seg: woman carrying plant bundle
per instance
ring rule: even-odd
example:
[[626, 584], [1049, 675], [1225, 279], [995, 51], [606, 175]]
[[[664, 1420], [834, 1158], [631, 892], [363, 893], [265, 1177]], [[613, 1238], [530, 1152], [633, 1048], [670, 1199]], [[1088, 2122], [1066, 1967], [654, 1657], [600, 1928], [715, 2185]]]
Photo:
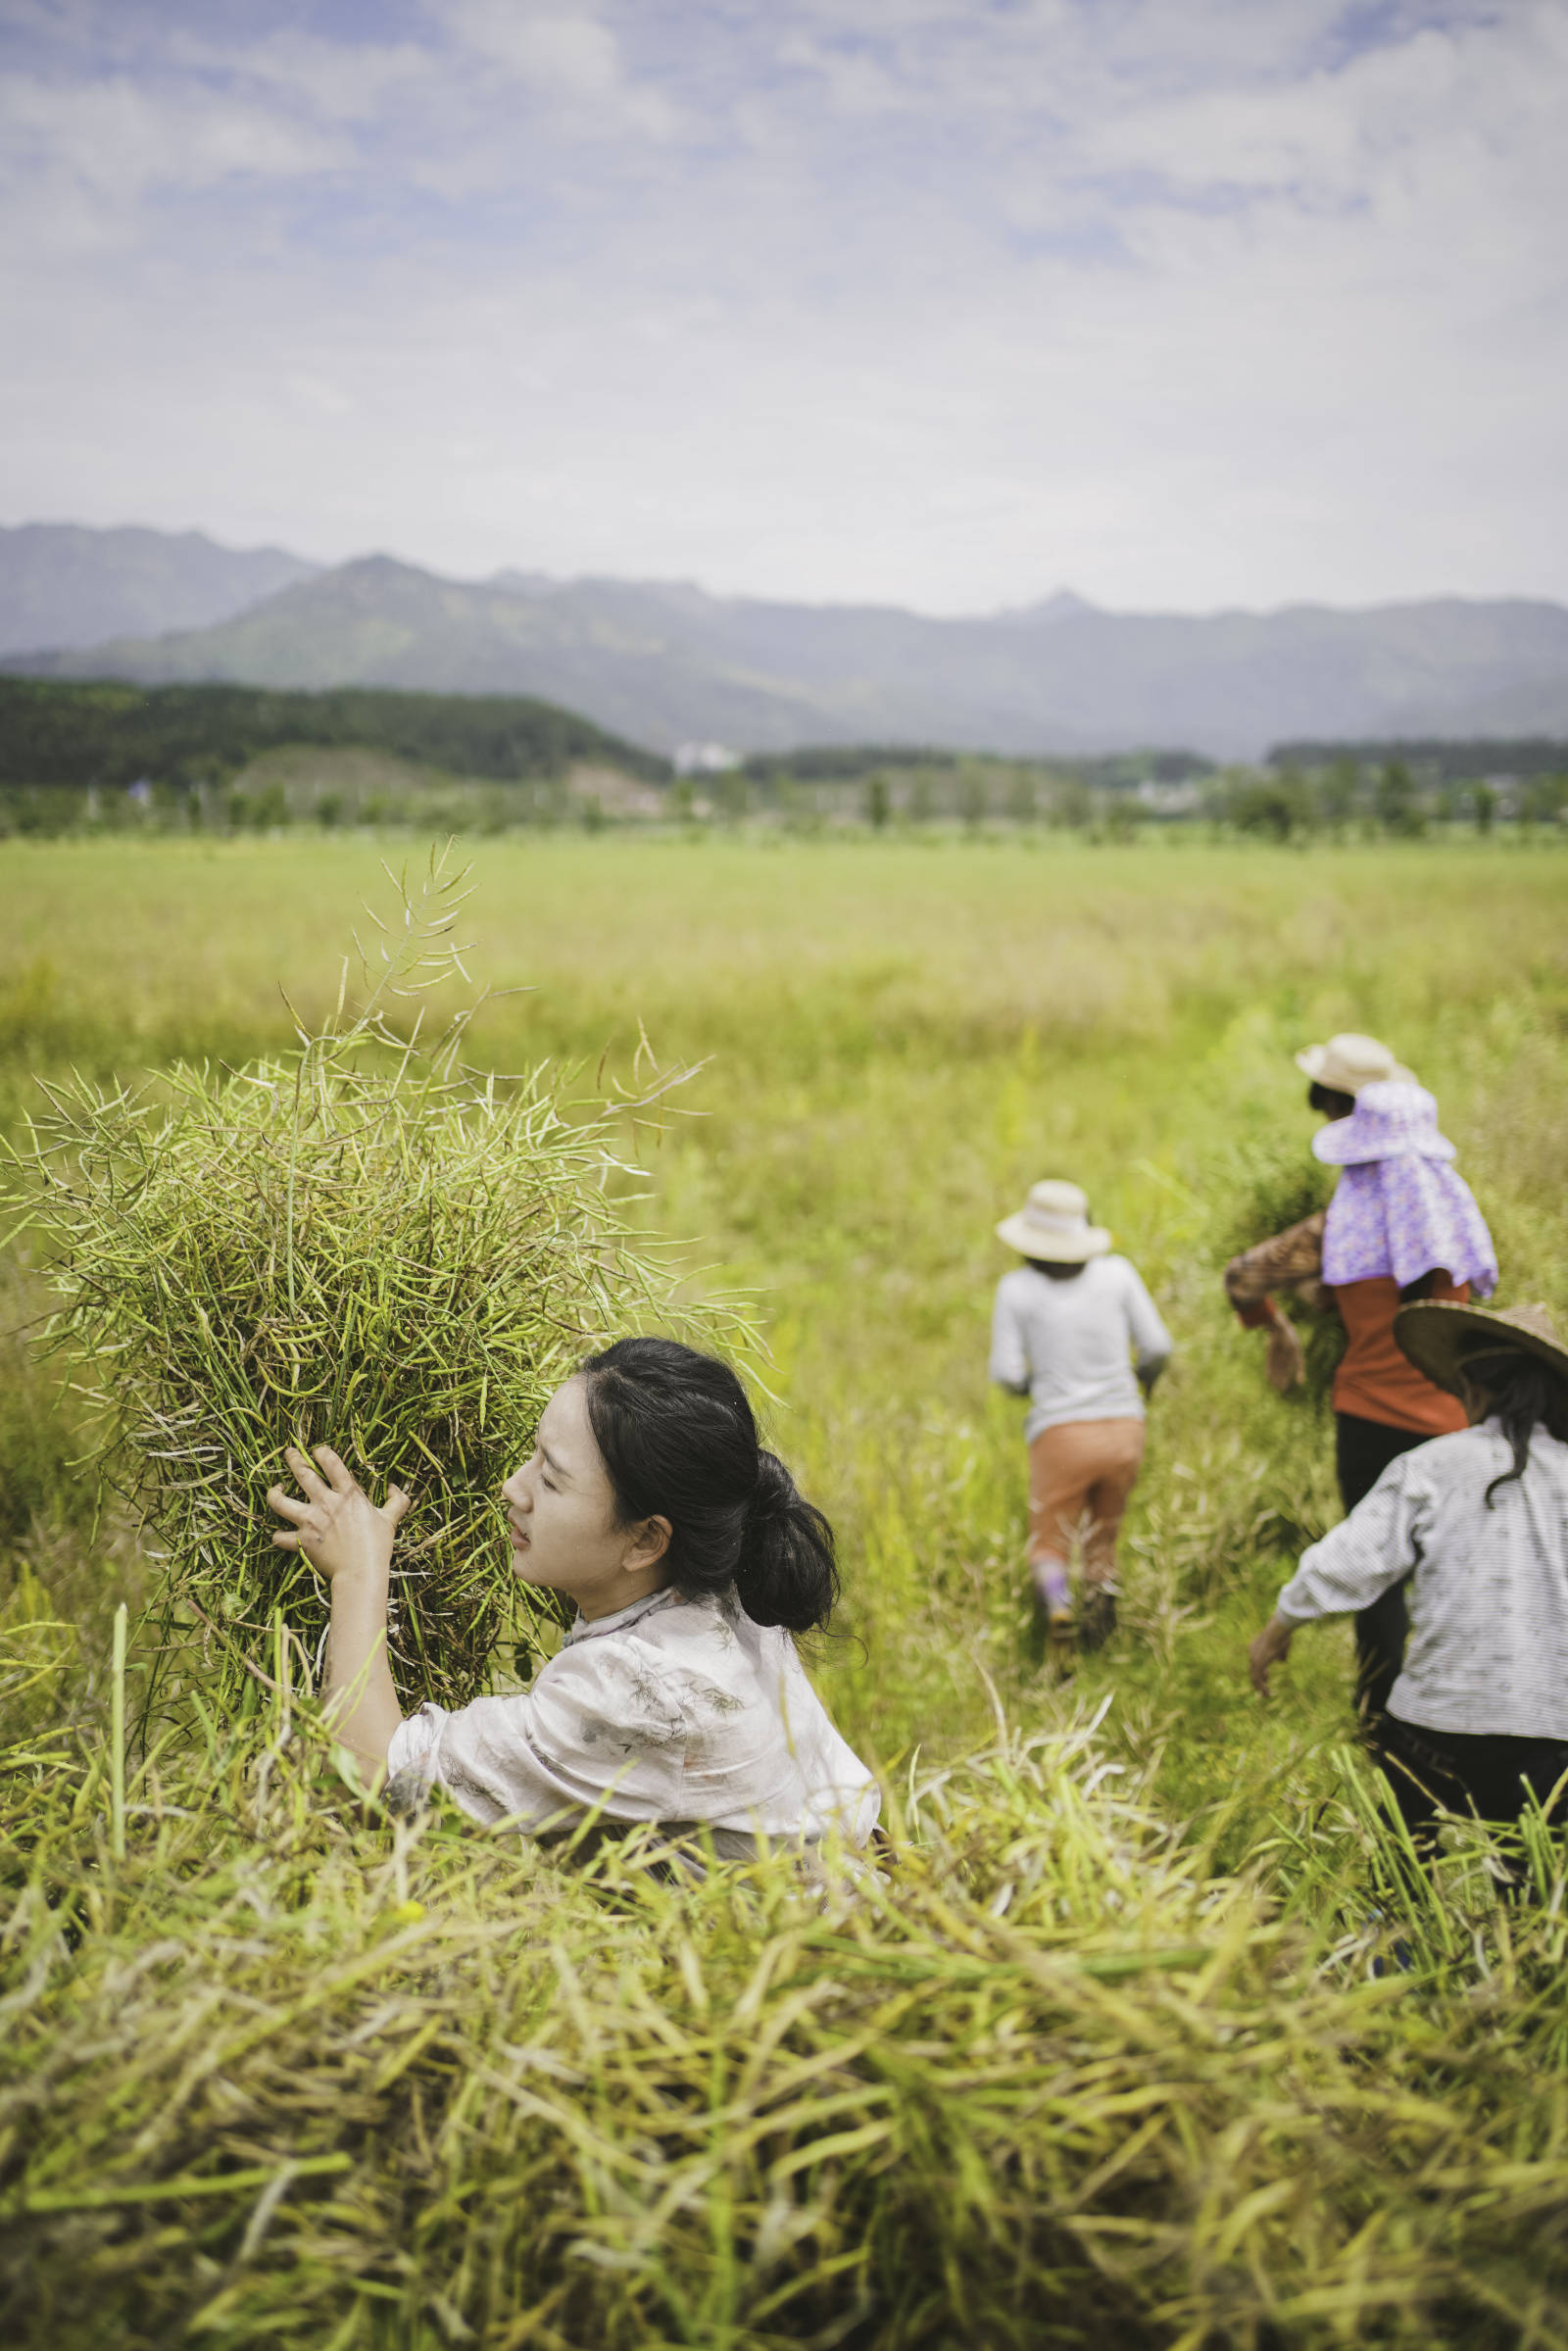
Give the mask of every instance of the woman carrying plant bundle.
[[1391, 1693], [1380, 1755], [1418, 1851], [1431, 1853], [1440, 1809], [1510, 1823], [1534, 1796], [1554, 1820], [1568, 1817], [1568, 1352], [1544, 1307], [1532, 1304], [1496, 1314], [1439, 1301], [1406, 1305], [1395, 1318], [1396, 1339], [1411, 1362], [1458, 1401], [1467, 1426], [1396, 1457], [1348, 1518], [1304, 1553], [1270, 1621], [1250, 1645], [1250, 1679], [1266, 1697], [1271, 1668], [1287, 1656], [1296, 1627], [1323, 1615], [1363, 1608], [1410, 1576], [1413, 1625], [1406, 1660]]
[[798, 1660], [791, 1635], [826, 1625], [839, 1592], [832, 1531], [775, 1455], [762, 1448], [743, 1387], [728, 1365], [667, 1339], [629, 1338], [591, 1357], [548, 1401], [532, 1454], [503, 1487], [517, 1576], [575, 1601], [576, 1623], [526, 1691], [403, 1717], [386, 1659], [388, 1588], [395, 1528], [411, 1504], [396, 1487], [378, 1509], [329, 1448], [287, 1454], [301, 1496], [275, 1486], [268, 1500], [290, 1525], [273, 1542], [302, 1551], [331, 1586], [331, 1622], [324, 1697], [342, 1742], [377, 1773], [446, 1789], [472, 1818], [532, 1833], [568, 1831], [584, 1822], [657, 1822], [672, 1833], [705, 1827], [720, 1859], [755, 1854], [760, 1837], [810, 1844], [833, 1833], [863, 1846], [875, 1826], [880, 1801], [872, 1776], [836, 1732]]
[[1023, 1209], [996, 1226], [997, 1235], [1026, 1262], [1003, 1277], [996, 1293], [990, 1369], [992, 1381], [1032, 1402], [1024, 1427], [1030, 1461], [1029, 1563], [1047, 1633], [1059, 1641], [1074, 1628], [1068, 1565], [1075, 1541], [1081, 1540], [1085, 1590], [1076, 1631], [1083, 1647], [1099, 1647], [1116, 1626], [1116, 1537], [1143, 1459], [1146, 1397], [1169, 1358], [1173, 1343], [1135, 1267], [1111, 1251], [1112, 1234], [1089, 1222], [1087, 1196], [1074, 1184], [1046, 1180], [1033, 1186]]
[[[1225, 1267], [1225, 1291], [1245, 1325], [1269, 1329], [1267, 1376], [1283, 1394], [1302, 1377], [1301, 1343], [1269, 1293], [1291, 1287], [1313, 1308], [1339, 1311], [1348, 1341], [1332, 1386], [1338, 1478], [1344, 1509], [1351, 1511], [1396, 1455], [1464, 1425], [1462, 1409], [1399, 1350], [1393, 1326], [1400, 1305], [1422, 1298], [1461, 1302], [1494, 1290], [1498, 1272], [1491, 1236], [1472, 1194], [1453, 1167], [1454, 1146], [1438, 1131], [1436, 1100], [1376, 1040], [1347, 1033], [1296, 1055], [1310, 1082], [1308, 1102], [1328, 1119], [1311, 1143], [1317, 1159], [1342, 1171], [1329, 1207], [1238, 1255]], [[1399, 1668], [1405, 1634], [1404, 1594], [1397, 1583], [1356, 1618], [1357, 1706], [1374, 1744]]]

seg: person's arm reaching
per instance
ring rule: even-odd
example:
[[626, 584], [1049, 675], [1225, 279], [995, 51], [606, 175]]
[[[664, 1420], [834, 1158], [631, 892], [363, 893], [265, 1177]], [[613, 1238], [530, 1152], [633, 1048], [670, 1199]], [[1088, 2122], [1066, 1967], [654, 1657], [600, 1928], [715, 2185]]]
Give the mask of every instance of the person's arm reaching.
[[1412, 1493], [1413, 1477], [1407, 1455], [1391, 1463], [1372, 1490], [1343, 1522], [1302, 1554], [1296, 1574], [1281, 1591], [1272, 1619], [1248, 1646], [1250, 1677], [1259, 1695], [1267, 1697], [1269, 1669], [1287, 1656], [1296, 1627], [1323, 1616], [1362, 1610], [1410, 1573], [1421, 1559], [1424, 1498], [1418, 1487]]
[[1126, 1266], [1126, 1311], [1138, 1381], [1146, 1396], [1150, 1394], [1173, 1353], [1173, 1341], [1145, 1285], [1134, 1267], [1129, 1262]]
[[989, 1376], [992, 1381], [1013, 1395], [1028, 1396], [1030, 1389], [1031, 1370], [1020, 1321], [1009, 1302], [1005, 1279], [998, 1288], [994, 1311]]
[[1245, 1328], [1267, 1328], [1269, 1337], [1264, 1368], [1271, 1385], [1284, 1395], [1304, 1376], [1304, 1354], [1296, 1331], [1268, 1294], [1275, 1288], [1295, 1288], [1316, 1306], [1325, 1298], [1321, 1283], [1322, 1242], [1326, 1211], [1320, 1211], [1232, 1258], [1222, 1275], [1228, 1298]]
[[387, 1660], [386, 1639], [390, 1567], [395, 1530], [410, 1506], [410, 1496], [389, 1485], [385, 1504], [376, 1508], [335, 1452], [323, 1445], [315, 1448], [315, 1462], [293, 1446], [284, 1455], [305, 1498], [273, 1486], [267, 1501], [290, 1526], [272, 1536], [277, 1548], [300, 1550], [329, 1583], [331, 1615], [322, 1696], [324, 1709], [343, 1744], [375, 1773], [384, 1768], [391, 1739], [402, 1718]]

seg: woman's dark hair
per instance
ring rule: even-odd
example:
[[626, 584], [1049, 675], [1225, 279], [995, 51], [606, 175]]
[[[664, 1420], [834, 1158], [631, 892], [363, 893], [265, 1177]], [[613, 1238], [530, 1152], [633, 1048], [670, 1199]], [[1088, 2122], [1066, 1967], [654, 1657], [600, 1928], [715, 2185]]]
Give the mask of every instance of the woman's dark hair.
[[1497, 1418], [1512, 1448], [1514, 1465], [1490, 1483], [1485, 1496], [1489, 1508], [1499, 1486], [1521, 1479], [1528, 1463], [1530, 1436], [1539, 1424], [1559, 1441], [1568, 1442], [1568, 1383], [1546, 1363], [1521, 1348], [1468, 1354], [1460, 1365], [1465, 1382], [1484, 1393], [1492, 1415]]
[[825, 1516], [802, 1496], [783, 1462], [760, 1445], [755, 1419], [740, 1380], [728, 1364], [669, 1339], [643, 1337], [621, 1340], [582, 1364], [590, 1423], [611, 1482], [620, 1524], [662, 1515], [673, 1528], [667, 1556], [672, 1584], [690, 1596], [733, 1590], [754, 1623], [804, 1632], [826, 1625], [841, 1590], [832, 1530]]
[[1344, 1091], [1327, 1087], [1316, 1081], [1310, 1083], [1307, 1097], [1309, 1107], [1324, 1114], [1332, 1120], [1338, 1120], [1351, 1115], [1355, 1108], [1355, 1097]]

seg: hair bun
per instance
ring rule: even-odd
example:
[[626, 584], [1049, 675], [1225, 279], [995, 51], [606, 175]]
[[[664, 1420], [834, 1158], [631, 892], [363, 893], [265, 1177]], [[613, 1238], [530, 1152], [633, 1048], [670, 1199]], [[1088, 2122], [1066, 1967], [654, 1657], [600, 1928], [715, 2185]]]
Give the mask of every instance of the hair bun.
[[614, 1494], [618, 1525], [663, 1515], [672, 1527], [667, 1562], [671, 1584], [689, 1595], [734, 1592], [755, 1624], [804, 1631], [826, 1624], [840, 1590], [831, 1530], [822, 1514], [803, 1498], [782, 1460], [760, 1445], [752, 1407], [732, 1367], [671, 1339], [650, 1336], [623, 1339], [584, 1362], [590, 1423]]
[[801, 1500], [792, 1475], [779, 1457], [768, 1449], [759, 1447], [757, 1484], [746, 1510], [748, 1527], [758, 1526], [787, 1515], [793, 1505]]
[[741, 1554], [734, 1573], [735, 1588], [744, 1609], [756, 1624], [804, 1632], [826, 1623], [839, 1593], [839, 1580], [832, 1530], [825, 1516], [801, 1494], [786, 1465], [769, 1449], [760, 1448], [756, 1487], [747, 1508]]

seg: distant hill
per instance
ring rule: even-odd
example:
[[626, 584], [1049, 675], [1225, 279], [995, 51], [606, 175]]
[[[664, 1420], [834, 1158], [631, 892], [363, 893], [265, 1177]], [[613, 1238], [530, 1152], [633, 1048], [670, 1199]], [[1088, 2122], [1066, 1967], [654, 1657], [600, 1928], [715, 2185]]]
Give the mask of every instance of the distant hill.
[[713, 597], [685, 584], [551, 579], [511, 571], [479, 584], [451, 581], [386, 557], [370, 557], [294, 583], [220, 623], [153, 637], [125, 637], [11, 666], [55, 674], [163, 680], [234, 679], [277, 687], [385, 686], [460, 694], [530, 694], [583, 712], [616, 734], [668, 753], [687, 740], [714, 740], [748, 753], [858, 742], [928, 744], [1020, 754], [1103, 752], [1143, 745], [1182, 746], [1217, 758], [1255, 757], [1280, 740], [1544, 734], [1568, 731], [1568, 609], [1545, 602], [1439, 600], [1348, 612], [1314, 606], [1193, 617], [1103, 612], [1063, 592], [1026, 610], [971, 619], [933, 619], [890, 607], [802, 605]]
[[325, 687], [345, 682], [462, 694], [529, 693], [585, 712], [612, 731], [670, 751], [696, 733], [739, 746], [784, 746], [821, 728], [816, 702], [784, 683], [747, 674], [687, 621], [665, 592], [579, 582], [541, 594], [446, 580], [386, 558], [373, 556], [286, 590], [221, 626], [144, 641], [122, 639], [26, 665], [40, 674], [127, 677], [151, 681], [235, 679], [271, 686]]
[[111, 638], [200, 628], [222, 621], [316, 572], [319, 567], [277, 548], [231, 550], [197, 532], [173, 534], [136, 527], [96, 530], [53, 523], [0, 528], [0, 655], [87, 646]]
[[444, 772], [507, 782], [558, 777], [585, 761], [657, 781], [668, 773], [664, 763], [570, 712], [534, 699], [434, 695], [351, 688], [316, 693], [211, 684], [142, 689], [124, 684], [0, 677], [0, 788], [123, 786], [142, 778], [184, 785], [217, 780], [280, 747], [360, 748]]

